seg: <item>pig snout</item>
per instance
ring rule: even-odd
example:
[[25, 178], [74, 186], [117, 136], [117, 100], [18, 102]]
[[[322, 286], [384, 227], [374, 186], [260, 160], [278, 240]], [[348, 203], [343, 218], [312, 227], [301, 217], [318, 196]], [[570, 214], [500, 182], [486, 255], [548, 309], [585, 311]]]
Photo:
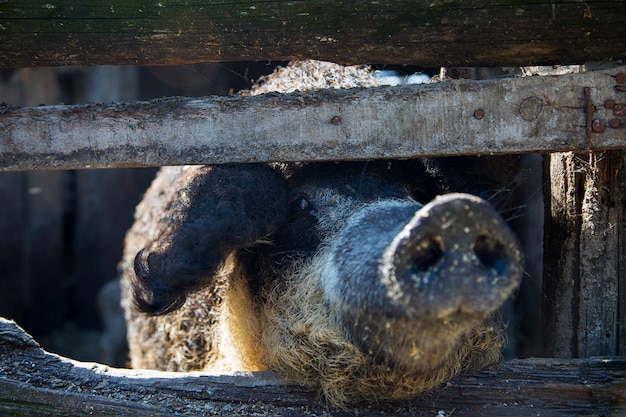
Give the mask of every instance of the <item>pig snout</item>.
[[449, 194], [437, 198], [419, 210], [385, 250], [381, 262], [381, 279], [386, 281], [389, 295], [414, 315], [446, 317], [456, 313], [485, 316], [498, 309], [517, 287], [521, 278], [521, 253], [514, 235], [501, 217], [489, 203], [475, 196], [464, 194]]
[[461, 344], [460, 340], [486, 322], [518, 285], [521, 277], [521, 254], [515, 238], [504, 221], [490, 204], [480, 198], [465, 194], [450, 194], [437, 198], [425, 206], [407, 200], [379, 201], [366, 206], [350, 220], [331, 246], [322, 273], [322, 286], [327, 303], [331, 306], [347, 336], [370, 355], [421, 371], [437, 367]]
[[515, 238], [506, 223], [489, 203], [472, 195], [456, 193], [438, 197], [425, 206], [405, 201], [381, 201], [367, 206], [351, 220], [332, 246], [322, 274], [322, 284], [329, 303], [346, 307], [350, 305], [352, 311], [368, 310], [390, 317], [443, 317], [456, 313], [470, 314], [484, 317], [496, 310], [518, 285], [521, 277], [521, 253]]

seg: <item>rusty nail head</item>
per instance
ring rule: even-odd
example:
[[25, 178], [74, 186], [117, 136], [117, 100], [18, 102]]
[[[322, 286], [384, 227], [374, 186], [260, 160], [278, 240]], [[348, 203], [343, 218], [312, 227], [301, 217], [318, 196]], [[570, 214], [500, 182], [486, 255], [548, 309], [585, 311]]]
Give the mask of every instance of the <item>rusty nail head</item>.
[[612, 109], [613, 108], [615, 104], [615, 100], [611, 99], [606, 99], [604, 102], [604, 107], [608, 109]]
[[626, 82], [626, 74], [623, 73], [619, 73], [616, 75], [616, 79], [617, 83], [622, 83]]
[[616, 118], [609, 120], [609, 126], [612, 128], [616, 128], [620, 126], [620, 120]]
[[599, 133], [604, 131], [605, 130], [605, 126], [604, 121], [599, 119], [595, 119], [592, 123], [592, 130], [595, 132]]
[[605, 130], [605, 126], [604, 121], [599, 119], [595, 119], [592, 123], [592, 130], [595, 132], [599, 133], [604, 131]]
[[616, 116], [625, 116], [626, 114], [626, 105], [624, 104], [617, 104], [619, 105], [615, 105], [613, 109], [613, 114]]
[[626, 86], [617, 85], [616, 87], [615, 85], [615, 90], [619, 92], [626, 92]]
[[479, 120], [483, 118], [485, 114], [484, 110], [480, 109], [478, 109], [473, 113], [473, 117]]
[[343, 122], [342, 121], [341, 117], [337, 116], [333, 116], [331, 119], [331, 124], [335, 125], [339, 125]]

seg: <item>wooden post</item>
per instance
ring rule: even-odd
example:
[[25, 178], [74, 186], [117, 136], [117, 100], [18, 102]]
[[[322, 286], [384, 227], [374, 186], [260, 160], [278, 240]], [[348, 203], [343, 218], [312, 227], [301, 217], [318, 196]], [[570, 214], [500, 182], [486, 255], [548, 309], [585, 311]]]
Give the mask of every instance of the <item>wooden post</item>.
[[548, 356], [565, 357], [582, 357], [624, 354], [626, 343], [626, 276], [625, 272], [626, 256], [625, 236], [626, 194], [626, 151], [613, 151], [587, 154], [559, 153], [551, 155], [548, 172], [545, 240], [543, 308], [544, 324], [544, 342]]
[[155, 2], [116, 0], [100, 3], [71, 1], [5, 0], [0, 3], [0, 68], [66, 65], [165, 65], [215, 61], [319, 59], [342, 63], [412, 64], [427, 67], [525, 65], [547, 63], [579, 63], [609, 59], [616, 61], [626, 58], [626, 7], [623, 1], [588, 0], [584, 2], [570, 2], [506, 0], [479, 2], [474, 0], [382, 1], [377, 2], [309, 0], [304, 1], [220, 2], [174, 0]]

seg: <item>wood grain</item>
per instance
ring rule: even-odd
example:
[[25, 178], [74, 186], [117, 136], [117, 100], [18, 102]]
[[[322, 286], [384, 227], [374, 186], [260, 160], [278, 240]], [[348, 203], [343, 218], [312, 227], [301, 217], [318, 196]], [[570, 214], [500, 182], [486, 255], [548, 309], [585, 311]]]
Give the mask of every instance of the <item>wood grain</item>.
[[183, 1], [144, 2], [133, 0], [115, 0], [104, 3], [71, 1], [5, 0], [0, 5], [0, 68], [70, 65], [170, 65], [202, 62], [318, 59], [341, 63], [413, 64], [427, 67], [454, 66], [490, 66], [575, 63], [626, 58], [623, 46], [626, 39], [626, 9], [622, 1], [555, 2], [551, 1], [489, 0], [378, 1], [374, 2], [314, 0], [298, 1], [229, 2]]
[[[599, 150], [626, 148], [626, 117], [613, 115], [603, 104], [607, 98], [620, 99], [616, 92], [616, 75], [626, 72], [625, 66], [577, 74], [478, 81], [456, 80], [428, 84], [365, 89], [331, 90], [286, 94], [271, 94], [249, 97], [235, 96], [194, 99], [174, 98], [144, 102], [15, 108], [8, 106], [0, 107], [0, 170], [60, 169], [283, 161], [306, 161], [417, 157], [421, 156], [565, 151], [591, 149]], [[590, 118], [606, 121], [616, 119], [621, 123], [615, 128], [608, 127], [601, 132], [587, 133], [585, 87], [589, 88], [594, 111]]]

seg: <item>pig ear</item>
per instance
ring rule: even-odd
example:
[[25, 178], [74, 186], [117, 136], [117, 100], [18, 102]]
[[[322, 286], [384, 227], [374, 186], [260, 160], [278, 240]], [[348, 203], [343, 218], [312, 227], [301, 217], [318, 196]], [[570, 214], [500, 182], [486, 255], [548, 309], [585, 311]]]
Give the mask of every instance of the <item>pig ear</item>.
[[250, 246], [273, 233], [282, 223], [286, 215], [287, 205], [286, 189], [281, 175], [265, 165], [242, 165], [209, 166], [199, 171], [185, 187], [175, 192], [157, 226], [158, 236], [136, 255], [134, 263], [135, 276], [132, 285], [135, 303], [139, 311], [154, 315], [165, 314], [178, 308], [183, 304], [188, 293], [211, 283], [215, 274], [233, 250], [240, 247]]

